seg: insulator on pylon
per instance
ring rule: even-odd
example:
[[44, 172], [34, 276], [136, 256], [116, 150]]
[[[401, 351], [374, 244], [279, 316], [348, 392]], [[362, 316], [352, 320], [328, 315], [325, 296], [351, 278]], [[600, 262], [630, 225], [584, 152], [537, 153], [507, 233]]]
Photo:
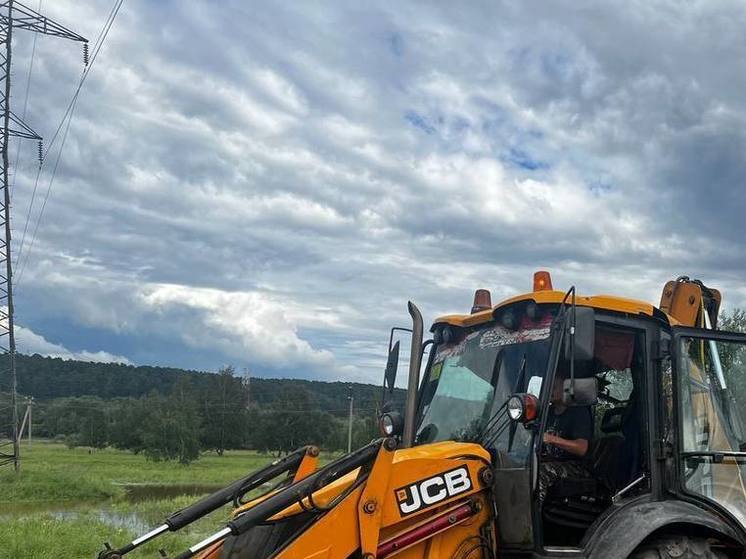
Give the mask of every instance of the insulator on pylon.
[[89, 46], [88, 42], [84, 42], [83, 45], [83, 61], [85, 66], [88, 66], [89, 62]]
[[39, 165], [41, 166], [43, 162], [43, 144], [42, 140], [38, 140], [38, 155]]

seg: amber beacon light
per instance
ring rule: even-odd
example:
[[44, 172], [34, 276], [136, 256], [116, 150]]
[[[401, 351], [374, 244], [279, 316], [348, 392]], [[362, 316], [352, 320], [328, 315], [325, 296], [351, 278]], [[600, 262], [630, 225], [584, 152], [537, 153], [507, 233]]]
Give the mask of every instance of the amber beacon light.
[[551, 278], [549, 271], [538, 271], [534, 273], [533, 288], [533, 292], [542, 291], [549, 291], [553, 290]]
[[490, 291], [485, 289], [477, 289], [475, 292], [473, 304], [471, 311], [471, 314], [482, 311], [487, 310], [492, 308], [491, 297]]

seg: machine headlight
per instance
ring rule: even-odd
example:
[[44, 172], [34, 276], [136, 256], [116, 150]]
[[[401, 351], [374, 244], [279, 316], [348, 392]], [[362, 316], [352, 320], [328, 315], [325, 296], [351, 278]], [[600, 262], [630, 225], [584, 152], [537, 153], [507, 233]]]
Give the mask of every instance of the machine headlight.
[[382, 435], [389, 437], [396, 436], [402, 433], [403, 421], [402, 416], [397, 412], [387, 412], [382, 415], [379, 421], [379, 425]]
[[392, 419], [390, 415], [386, 414], [381, 419], [381, 430], [383, 435], [388, 436], [393, 435], [394, 429], [394, 424]]

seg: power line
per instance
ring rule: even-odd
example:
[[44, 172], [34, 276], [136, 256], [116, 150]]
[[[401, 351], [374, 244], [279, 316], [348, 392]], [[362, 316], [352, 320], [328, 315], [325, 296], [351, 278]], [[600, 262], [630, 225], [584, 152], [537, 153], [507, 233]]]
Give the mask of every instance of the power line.
[[75, 92], [69, 103], [61, 120], [50, 141], [36, 176], [20, 246], [17, 256], [16, 263], [20, 261], [23, 250], [35, 196], [43, 165], [57, 138], [63, 126], [67, 123], [60, 148], [55, 163], [54, 169], [48, 185], [40, 212], [34, 230], [31, 243], [19, 274], [18, 280], [19, 282], [28, 262], [30, 252], [35, 241], [46, 204], [50, 193], [69, 128], [81, 89], [96, 60], [106, 38], [123, 3], [123, 0], [116, 0], [96, 40], [93, 53], [82, 74]]
[[[35, 56], [38, 34], [34, 33], [29, 67], [27, 75], [24, 100], [21, 120], [25, 121], [29, 96], [31, 80]], [[15, 161], [13, 167], [13, 182], [10, 186], [10, 195], [12, 200], [19, 167], [20, 155], [20, 142], [18, 142], [16, 150]], [[38, 4], [37, 11], [41, 11], [42, 4], [42, 0], [39, 0]], [[41, 143], [39, 148], [41, 151]]]
[[[97, 38], [90, 60], [82, 74], [77, 87], [57, 128], [44, 154], [42, 162], [45, 162], [63, 126], [65, 129], [41, 208], [35, 224], [32, 237], [24, 259], [18, 274], [17, 283], [19, 283], [27, 266], [31, 251], [37, 237], [38, 231], [56, 174], [75, 108], [82, 88], [93, 66], [124, 1], [125, 0], [116, 0]], [[36, 176], [35, 182], [19, 249], [16, 260], [16, 265], [21, 259], [35, 195], [43, 166], [40, 166]]]
[[[17, 286], [21, 280], [29, 258], [30, 253], [37, 235], [38, 230], [44, 210], [46, 206], [59, 163], [64, 145], [70, 126], [72, 119], [72, 110], [71, 112], [62, 138], [62, 142], [56, 158], [51, 177], [42, 203], [41, 210], [35, 225], [30, 245], [26, 253], [26, 257], [19, 271], [16, 282]], [[23, 245], [22, 243], [17, 257], [16, 264], [20, 258]], [[27, 228], [25, 226], [22, 241], [25, 237]]]

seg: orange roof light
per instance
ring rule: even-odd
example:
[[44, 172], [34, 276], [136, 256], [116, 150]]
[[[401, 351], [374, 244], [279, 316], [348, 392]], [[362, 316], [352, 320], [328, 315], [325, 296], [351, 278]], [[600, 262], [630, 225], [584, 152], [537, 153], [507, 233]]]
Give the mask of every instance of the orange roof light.
[[549, 291], [553, 290], [553, 288], [550, 273], [547, 271], [538, 271], [534, 273], [533, 284], [533, 292], [542, 291]]
[[473, 305], [471, 310], [471, 314], [490, 309], [492, 308], [491, 297], [490, 291], [485, 289], [477, 289], [475, 292]]

